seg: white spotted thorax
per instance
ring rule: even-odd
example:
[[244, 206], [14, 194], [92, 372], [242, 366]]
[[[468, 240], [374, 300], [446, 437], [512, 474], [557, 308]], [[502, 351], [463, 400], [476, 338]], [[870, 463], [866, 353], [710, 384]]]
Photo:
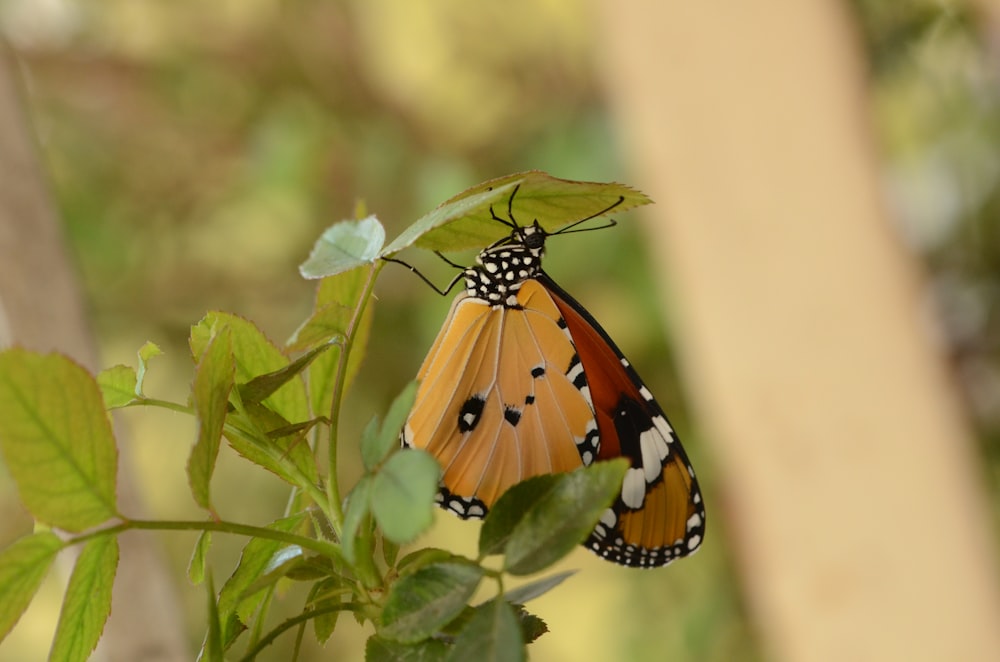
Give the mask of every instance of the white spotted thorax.
[[518, 308], [517, 293], [521, 285], [541, 272], [541, 259], [544, 253], [544, 245], [547, 234], [536, 220], [531, 226], [517, 227], [507, 242], [483, 250], [476, 258], [477, 265], [466, 269], [464, 275], [466, 290], [469, 296], [477, 298], [494, 307]]

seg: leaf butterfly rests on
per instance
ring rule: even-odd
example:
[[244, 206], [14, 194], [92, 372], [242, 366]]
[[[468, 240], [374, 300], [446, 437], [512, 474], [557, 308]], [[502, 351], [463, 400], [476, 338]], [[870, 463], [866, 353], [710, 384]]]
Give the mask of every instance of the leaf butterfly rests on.
[[[583, 545], [601, 557], [629, 567], [658, 567], [696, 551], [704, 536], [705, 511], [694, 471], [663, 411], [619, 349], [590, 314], [541, 269], [547, 233], [536, 220], [530, 225], [520, 226], [512, 213], [516, 187], [508, 200], [507, 219], [498, 217], [491, 206], [492, 219], [511, 228], [510, 235], [481, 251], [474, 266], [463, 268], [456, 280], [464, 279], [465, 291], [458, 295], [418, 374], [419, 391], [401, 435], [403, 445], [428, 450], [444, 469], [437, 502], [462, 518], [481, 518], [509, 486], [535, 475], [573, 470], [597, 461], [625, 456], [631, 463], [620, 493]], [[558, 234], [611, 210], [619, 203], [550, 234]]]

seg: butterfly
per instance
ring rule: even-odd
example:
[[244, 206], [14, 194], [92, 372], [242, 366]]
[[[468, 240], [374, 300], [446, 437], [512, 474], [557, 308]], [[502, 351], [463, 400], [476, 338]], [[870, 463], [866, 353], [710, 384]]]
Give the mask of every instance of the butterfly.
[[437, 502], [462, 518], [482, 518], [508, 487], [538, 474], [569, 471], [606, 459], [625, 457], [631, 460], [619, 494], [583, 544], [600, 557], [628, 567], [658, 567], [696, 551], [704, 538], [705, 514], [701, 493], [691, 464], [664, 413], [629, 362], [591, 314], [541, 270], [546, 238], [606, 213], [623, 201], [550, 234], [537, 221], [522, 227], [512, 214], [516, 187], [507, 201], [507, 219], [500, 218], [490, 206], [491, 219], [510, 228], [510, 235], [480, 251], [474, 266], [466, 267], [445, 261], [462, 270], [451, 285], [464, 278], [465, 290], [455, 298], [445, 322], [418, 373], [419, 391], [400, 436], [403, 446], [428, 450], [441, 464], [443, 472]]

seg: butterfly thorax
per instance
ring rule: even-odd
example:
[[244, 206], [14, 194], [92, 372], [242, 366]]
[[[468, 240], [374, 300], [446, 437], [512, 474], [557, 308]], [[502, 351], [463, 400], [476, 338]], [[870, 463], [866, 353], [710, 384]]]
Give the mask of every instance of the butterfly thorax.
[[464, 276], [468, 295], [482, 300], [495, 307], [518, 308], [517, 293], [520, 287], [524, 282], [537, 276], [541, 271], [541, 259], [544, 253], [545, 231], [536, 223], [531, 226], [515, 228], [510, 237], [505, 243], [485, 249], [477, 257], [477, 265], [465, 269]]

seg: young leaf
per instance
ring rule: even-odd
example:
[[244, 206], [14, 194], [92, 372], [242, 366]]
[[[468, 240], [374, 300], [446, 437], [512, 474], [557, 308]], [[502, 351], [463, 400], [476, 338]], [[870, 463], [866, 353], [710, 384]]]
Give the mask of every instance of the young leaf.
[[342, 539], [341, 546], [345, 557], [350, 563], [354, 563], [354, 548], [357, 535], [361, 525], [369, 511], [373, 479], [367, 474], [361, 478], [351, 491], [347, 499], [342, 530]]
[[99, 536], [85, 545], [75, 565], [67, 587], [49, 658], [53, 661], [86, 660], [97, 644], [111, 609], [112, 588], [119, 557], [117, 536]]
[[393, 402], [381, 427], [378, 435], [362, 435], [361, 453], [365, 468], [371, 471], [388, 456], [391, 450], [399, 447], [400, 431], [413, 404], [416, 394], [417, 382], [410, 382]]
[[529, 601], [538, 597], [546, 593], [576, 573], [575, 569], [554, 574], [505, 592], [504, 599], [513, 604], [523, 605]]
[[1, 642], [14, 626], [31, 601], [56, 555], [63, 545], [59, 538], [51, 532], [43, 532], [22, 537], [0, 552], [0, 597], [0, 638]]
[[535, 170], [510, 175], [478, 184], [450, 199], [412, 225], [387, 247], [382, 254], [389, 256], [412, 244], [429, 250], [448, 251], [482, 248], [508, 235], [510, 228], [492, 219], [489, 210], [491, 204], [497, 216], [507, 221], [507, 204], [515, 187], [519, 187], [513, 202], [514, 217], [522, 227], [537, 220], [547, 232], [552, 233], [572, 223], [588, 217], [622, 212], [651, 202], [647, 196], [621, 184], [588, 182], [559, 179], [540, 171]]
[[372, 215], [360, 220], [343, 221], [328, 228], [316, 243], [308, 259], [299, 268], [301, 275], [308, 279], [315, 279], [333, 275], [370, 263], [377, 258], [385, 240], [385, 230], [375, 216]]
[[127, 405], [136, 399], [137, 376], [133, 368], [123, 365], [116, 365], [102, 371], [97, 375], [97, 382], [101, 390], [106, 408], [110, 409], [122, 407]]
[[514, 528], [505, 547], [504, 569], [511, 574], [520, 575], [538, 572], [563, 557], [576, 545], [582, 542], [593, 529], [605, 509], [609, 507], [620, 492], [628, 462], [624, 459], [598, 463], [566, 474], [559, 474], [555, 486], [530, 507], [521, 521]]
[[231, 334], [228, 327], [221, 327], [198, 362], [193, 387], [193, 400], [198, 426], [198, 437], [187, 462], [188, 479], [196, 503], [206, 509], [211, 509], [210, 483], [218, 453], [229, 402], [229, 396], [234, 384], [235, 370]]
[[[277, 371], [287, 366], [290, 362], [281, 352], [254, 324], [243, 318], [228, 313], [210, 312], [192, 328], [189, 342], [194, 360], [198, 362], [219, 327], [228, 326], [232, 335], [233, 354], [236, 359], [236, 384], [245, 384], [257, 376]], [[263, 403], [287, 421], [299, 422], [309, 419], [309, 411], [304, 383], [299, 379], [292, 379], [264, 399]]]
[[[333, 338], [346, 338], [353, 330], [353, 342], [344, 375], [342, 389], [348, 388], [364, 357], [370, 332], [373, 310], [373, 305], [367, 305], [355, 328], [351, 325], [369, 280], [373, 275], [371, 265], [322, 279], [317, 290], [314, 315], [296, 333], [290, 343], [290, 349], [303, 349], [320, 340], [327, 341]], [[309, 367], [310, 396], [314, 413], [322, 414], [330, 411], [333, 388], [343, 347], [335, 346], [331, 351], [324, 353]]]
[[145, 376], [152, 358], [162, 355], [162, 350], [154, 343], [147, 341], [138, 351], [138, 356], [139, 364], [135, 389], [136, 396], [143, 397], [143, 388]]
[[512, 486], [500, 497], [488, 513], [480, 530], [479, 545], [479, 558], [502, 553], [514, 528], [527, 514], [532, 506], [541, 498], [553, 489], [559, 478], [557, 474], [543, 474], [525, 480]]
[[463, 662], [474, 659], [478, 662], [523, 662], [526, 658], [525, 644], [520, 626], [513, 609], [505, 600], [497, 598], [475, 608], [473, 615], [461, 630], [449, 655], [446, 659], [450, 662]]
[[431, 639], [409, 644], [405, 644], [388, 640], [377, 635], [372, 635], [367, 641], [365, 651], [365, 662], [442, 662], [448, 654], [448, 646], [442, 641]]
[[207, 555], [212, 540], [211, 531], [203, 531], [198, 538], [192, 554], [188, 569], [188, 576], [191, 582], [196, 585], [204, 581]]
[[95, 381], [83, 368], [66, 357], [54, 354], [42, 355], [21, 349], [10, 349], [0, 354], [0, 446], [7, 468], [17, 484], [23, 502], [36, 519], [49, 525], [75, 532], [97, 525], [117, 515], [115, 486], [117, 466], [117, 450], [101, 393]]
[[382, 613], [382, 626], [378, 633], [385, 638], [406, 643], [416, 642], [428, 638], [461, 613], [469, 599], [475, 591], [484, 573], [479, 566], [466, 563], [447, 562], [425, 566], [414, 573], [401, 578], [392, 585]]
[[372, 488], [371, 509], [385, 536], [394, 542], [401, 544], [408, 543], [429, 527], [433, 520], [434, 497], [437, 492], [441, 469], [436, 460], [426, 452], [412, 449], [404, 449], [390, 457], [374, 476]]

